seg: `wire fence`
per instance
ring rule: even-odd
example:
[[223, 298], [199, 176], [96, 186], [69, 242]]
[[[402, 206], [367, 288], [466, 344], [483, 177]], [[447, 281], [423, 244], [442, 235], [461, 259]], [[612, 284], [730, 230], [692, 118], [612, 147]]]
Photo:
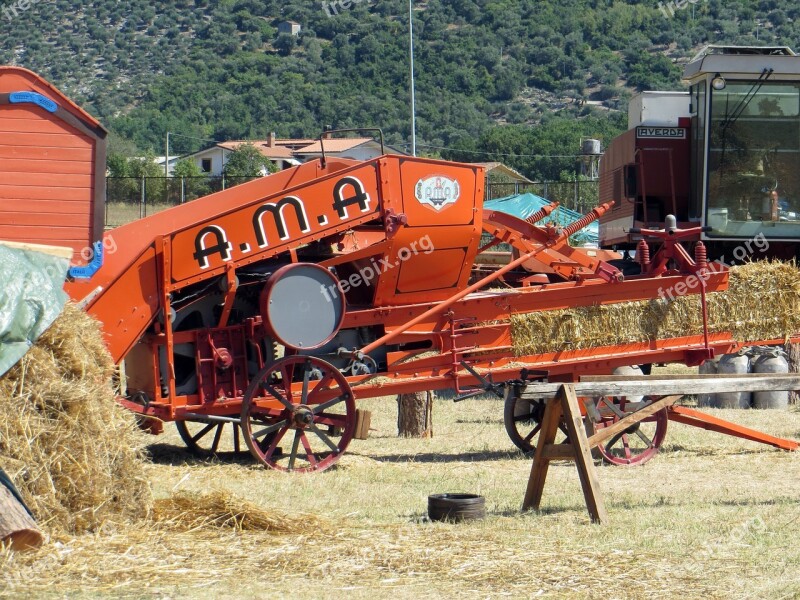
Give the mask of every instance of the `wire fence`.
[[253, 177], [232, 177], [224, 175], [220, 176], [176, 177], [106, 177], [105, 227], [112, 228], [157, 213], [164, 210], [254, 179]]
[[[232, 177], [223, 175], [217, 176], [183, 177], [106, 177], [107, 187], [105, 223], [106, 228], [113, 228], [187, 202], [255, 179], [251, 177]], [[486, 200], [531, 192], [550, 201], [558, 201], [562, 206], [585, 214], [598, 204], [598, 181], [570, 181], [565, 182], [508, 183], [489, 182], [486, 188]]]

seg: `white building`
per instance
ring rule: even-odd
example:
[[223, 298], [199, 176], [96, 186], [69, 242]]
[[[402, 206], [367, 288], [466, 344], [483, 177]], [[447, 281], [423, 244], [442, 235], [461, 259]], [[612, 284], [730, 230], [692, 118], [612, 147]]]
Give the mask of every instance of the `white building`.
[[[213, 176], [220, 176], [232, 152], [242, 145], [248, 143], [253, 145], [280, 170], [295, 166], [321, 156], [320, 141], [310, 139], [278, 139], [273, 132], [267, 140], [233, 141], [221, 142], [210, 147], [185, 157], [195, 162], [203, 173]], [[333, 158], [344, 158], [362, 161], [373, 159], [381, 155], [381, 144], [371, 138], [350, 138], [348, 139], [324, 139], [324, 148], [326, 156]], [[384, 152], [394, 154], [406, 154], [386, 145]]]
[[242, 140], [221, 142], [213, 146], [187, 156], [185, 158], [194, 161], [203, 173], [213, 176], [221, 176], [231, 154], [243, 144], [252, 144], [280, 170], [298, 165], [303, 162], [294, 157], [294, 150], [311, 144], [314, 140], [306, 139], [277, 139], [273, 132], [267, 140], [252, 140], [246, 141]]
[[[381, 156], [381, 143], [371, 138], [339, 138], [335, 139], [323, 139], [323, 147], [327, 157], [344, 158], [362, 161], [369, 160]], [[321, 157], [321, 149], [319, 139], [313, 143], [296, 151], [293, 155], [303, 162], [316, 158]], [[384, 154], [407, 154], [385, 145]]]

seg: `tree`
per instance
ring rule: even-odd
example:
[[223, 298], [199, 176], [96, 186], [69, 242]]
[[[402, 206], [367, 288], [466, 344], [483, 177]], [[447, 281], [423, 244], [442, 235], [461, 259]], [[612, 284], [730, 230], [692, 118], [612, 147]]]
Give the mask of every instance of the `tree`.
[[256, 146], [251, 143], [244, 143], [231, 153], [224, 168], [225, 175], [231, 177], [258, 177], [268, 173], [272, 173], [277, 171], [277, 167], [265, 156], [260, 151]]
[[196, 162], [188, 159], [184, 159], [177, 162], [173, 170], [173, 178], [180, 178], [182, 188], [181, 201], [187, 201], [209, 194], [210, 190], [208, 178]]
[[292, 51], [296, 45], [296, 39], [292, 34], [281, 33], [276, 39], [273, 45], [278, 51], [280, 55], [285, 57], [291, 55]]

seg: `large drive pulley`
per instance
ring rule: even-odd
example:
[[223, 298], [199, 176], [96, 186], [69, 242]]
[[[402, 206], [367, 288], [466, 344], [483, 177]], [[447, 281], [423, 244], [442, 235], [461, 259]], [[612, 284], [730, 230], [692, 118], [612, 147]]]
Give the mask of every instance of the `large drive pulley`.
[[340, 329], [345, 313], [345, 299], [339, 288], [339, 281], [329, 270], [314, 264], [297, 263], [283, 266], [270, 276], [261, 295], [260, 302], [261, 315], [269, 334], [286, 347], [296, 351], [303, 351], [321, 347], [332, 339]]

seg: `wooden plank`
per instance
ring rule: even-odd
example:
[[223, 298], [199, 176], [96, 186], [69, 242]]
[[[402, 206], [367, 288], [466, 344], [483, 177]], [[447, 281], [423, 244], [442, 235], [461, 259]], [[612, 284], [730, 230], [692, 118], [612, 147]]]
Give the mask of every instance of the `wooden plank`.
[[5, 159], [36, 160], [67, 161], [93, 162], [93, 151], [91, 147], [79, 148], [74, 148], [31, 146], [22, 146], [3, 144], [0, 143], [0, 158]]
[[370, 425], [371, 423], [371, 412], [363, 409], [356, 409], [356, 425], [354, 435], [354, 439], [364, 440], [368, 439]]
[[33, 550], [41, 546], [43, 537], [34, 520], [8, 488], [0, 482], [0, 545], [8, 545], [12, 550], [23, 551]]
[[11, 145], [28, 146], [37, 146], [61, 148], [85, 148], [93, 146], [93, 140], [89, 137], [82, 134], [57, 134], [41, 133], [33, 134], [18, 133], [14, 134], [4, 134], [3, 137], [4, 142]]
[[567, 428], [575, 451], [575, 461], [588, 510], [593, 523], [603, 524], [609, 521], [599, 485], [593, 459], [586, 435], [576, 393], [573, 384], [564, 384], [559, 394]]
[[69, 174], [91, 174], [95, 168], [91, 161], [59, 160], [41, 160], [17, 158], [15, 159], [3, 159], [1, 164], [3, 173], [46, 173]]
[[[640, 381], [663, 380], [679, 381], [688, 379], [693, 380], [735, 379], [740, 378], [744, 379], [754, 377], [754, 374], [748, 373], [746, 374], [698, 374], [688, 375], [668, 374], [653, 376], [655, 375], [606, 375], [584, 376], [580, 376], [580, 382], [609, 382]], [[786, 374], [775, 374], [778, 376], [783, 376]]]
[[88, 210], [88, 203], [76, 205], [76, 212], [66, 212], [63, 206], [61, 212], [41, 211], [32, 206], [30, 212], [20, 212], [5, 210], [0, 210], [0, 219], [4, 226], [28, 226], [45, 228], [56, 225], [63, 227], [87, 228], [91, 222], [91, 216]]
[[9, 113], [5, 109], [0, 115], [0, 134], [4, 134], [2, 137], [8, 137], [5, 134], [39, 134], [41, 133], [59, 135], [81, 135], [77, 130], [57, 117], [46, 118], [38, 117], [8, 119]]
[[6, 246], [10, 248], [35, 251], [54, 256], [67, 259], [71, 259], [73, 255], [73, 249], [69, 247], [37, 244], [0, 240], [0, 245]]
[[538, 510], [540, 506], [550, 460], [545, 457], [545, 448], [553, 444], [562, 414], [562, 405], [557, 399], [551, 399], [546, 405], [532, 466], [522, 507], [523, 511], [530, 509]]
[[588, 438], [588, 444], [590, 448], [594, 448], [613, 436], [634, 424], [673, 404], [683, 397], [679, 395], [664, 397], [648, 406], [630, 414], [608, 427], [603, 428]]
[[46, 188], [60, 187], [83, 188], [91, 188], [94, 182], [91, 173], [68, 174], [52, 173], [37, 173], [32, 171], [26, 172], [5, 172], [2, 168], [2, 163], [0, 163], [0, 175], [4, 185], [15, 186], [48, 187]]
[[0, 179], [0, 199], [11, 199], [24, 201], [30, 199], [74, 201], [81, 201], [86, 202], [91, 200], [93, 196], [93, 188], [73, 188], [67, 187], [51, 188], [40, 186], [27, 186], [5, 185], [4, 179]]
[[[53, 200], [31, 199], [24, 200], [9, 198], [3, 198], [0, 207], [0, 213], [3, 209], [9, 212], [13, 212], [16, 210], [23, 210], [29, 206], [30, 212], [51, 213], [68, 212], [72, 214], [78, 213], [83, 214], [90, 219], [91, 212], [90, 210], [91, 204], [87, 199], [77, 200]], [[137, 211], [138, 211], [139, 204], [135, 204]]]
[[572, 444], [547, 444], [543, 450], [545, 458], [549, 460], [575, 460], [575, 450]]
[[[779, 375], [752, 375], [744, 377], [721, 377], [710, 379], [703, 379], [696, 377], [677, 379], [652, 378], [648, 380], [640, 380], [581, 382], [574, 384], [576, 394], [580, 396], [597, 396], [608, 395], [612, 396], [675, 395], [684, 395], [704, 393], [751, 391], [788, 391], [800, 389], [800, 378], [797, 374]], [[553, 398], [559, 392], [560, 383], [529, 383], [521, 394], [523, 399]]]

